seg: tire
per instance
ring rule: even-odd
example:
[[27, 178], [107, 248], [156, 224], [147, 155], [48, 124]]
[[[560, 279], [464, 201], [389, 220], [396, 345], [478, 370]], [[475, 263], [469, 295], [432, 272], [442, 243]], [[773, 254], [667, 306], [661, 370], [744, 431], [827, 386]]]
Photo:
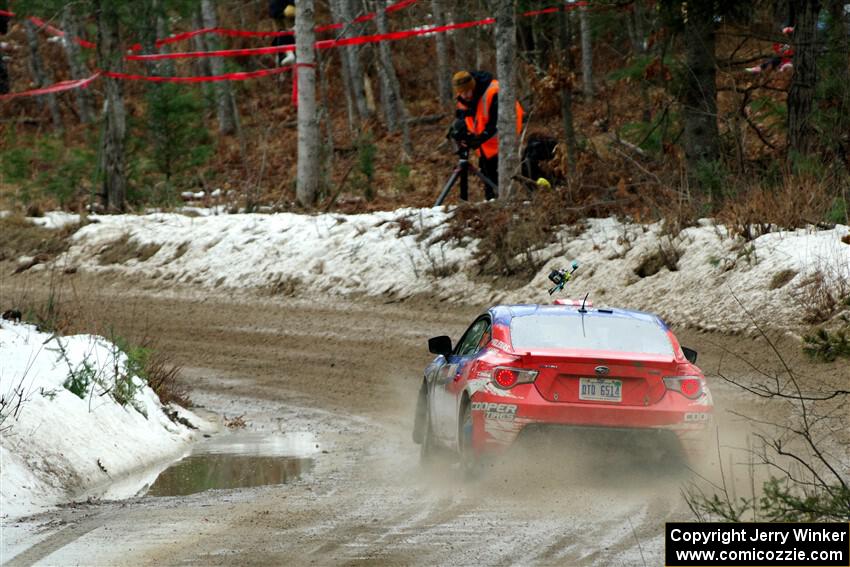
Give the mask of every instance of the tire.
[[427, 387], [425, 382], [423, 382], [418, 395], [416, 410], [414, 418], [414, 425], [412, 433], [412, 438], [415, 444], [422, 444], [425, 436], [425, 422], [427, 410]]
[[458, 441], [460, 460], [460, 465], [464, 475], [468, 479], [476, 479], [481, 475], [482, 469], [481, 459], [474, 451], [472, 444], [472, 435], [473, 431], [472, 422], [471, 405], [467, 399], [462, 405], [459, 423], [459, 436]]
[[434, 465], [438, 458], [439, 454], [439, 449], [436, 443], [432, 427], [430, 413], [430, 408], [428, 408], [428, 402], [426, 397], [425, 404], [424, 420], [420, 450], [420, 464], [429, 467]]

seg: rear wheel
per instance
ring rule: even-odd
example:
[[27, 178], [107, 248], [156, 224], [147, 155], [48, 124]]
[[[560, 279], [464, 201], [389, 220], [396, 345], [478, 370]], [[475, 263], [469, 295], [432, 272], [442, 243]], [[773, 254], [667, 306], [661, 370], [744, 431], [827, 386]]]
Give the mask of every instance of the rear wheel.
[[474, 450], [473, 443], [473, 430], [471, 409], [471, 405], [468, 400], [463, 403], [459, 423], [459, 445], [460, 463], [462, 471], [467, 478], [477, 478], [481, 473], [481, 460]]
[[424, 411], [422, 433], [420, 449], [420, 463], [425, 466], [430, 466], [434, 464], [437, 459], [438, 453], [438, 448], [435, 442], [431, 420], [429, 404], [426, 396], [424, 407]]

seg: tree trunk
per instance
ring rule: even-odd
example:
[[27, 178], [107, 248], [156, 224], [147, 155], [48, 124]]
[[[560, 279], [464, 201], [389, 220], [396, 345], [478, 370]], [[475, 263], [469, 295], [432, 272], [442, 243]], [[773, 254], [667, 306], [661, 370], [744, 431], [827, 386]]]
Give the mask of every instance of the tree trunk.
[[496, 60], [499, 83], [498, 108], [499, 163], [498, 172], [499, 199], [510, 199], [513, 195], [513, 176], [518, 172], [519, 162], [516, 123], [517, 119], [515, 102], [516, 98], [515, 64], [516, 36], [514, 0], [497, 0], [496, 5]]
[[713, 16], [710, 9], [701, 10], [696, 9], [689, 11], [684, 30], [684, 37], [686, 53], [686, 70], [687, 78], [682, 97], [684, 124], [684, 141], [687, 172], [689, 184], [695, 187], [699, 185], [697, 174], [702, 167], [719, 159], [719, 133], [717, 123], [715, 37]]
[[[412, 156], [413, 151], [407, 114], [403, 99], [401, 95], [401, 87], [393, 63], [390, 42], [383, 41], [378, 44], [381, 75], [382, 79], [382, 92], [385, 92], [385, 101], [387, 121], [387, 127], [390, 132], [396, 132], [401, 125], [403, 143], [403, 149], [408, 157]], [[387, 0], [380, 0], [374, 3], [376, 14], [376, 23], [378, 34], [388, 33], [388, 24], [386, 11]]]
[[[457, 30], [450, 33], [453, 40], [455, 54], [454, 59], [457, 70], [472, 70], [475, 63], [473, 40], [475, 36], [475, 29], [469, 29]], [[469, 0], [465, 0], [456, 3], [456, 7], [452, 12], [453, 19], [455, 23], [459, 23], [466, 22], [471, 20], [470, 4]]]
[[10, 92], [10, 85], [8, 72], [5, 61], [2, 55], [2, 52], [0, 52], [0, 94], [6, 94]]
[[[633, 9], [627, 12], [626, 17], [627, 27], [634, 55], [640, 58], [644, 58], [647, 53], [646, 20], [644, 12], [644, 5], [640, 2], [635, 2]], [[639, 82], [643, 106], [642, 113], [642, 120], [647, 123], [651, 121], [652, 117], [652, 104], [650, 98], [646, 80], [641, 79]]]
[[[238, 127], [238, 119], [235, 102], [230, 83], [226, 81], [215, 82], [215, 87], [217, 103], [217, 113], [219, 124], [219, 133], [227, 135], [236, 134]], [[202, 9], [203, 25], [210, 28], [217, 27], [216, 5], [210, 0], [202, 0], [201, 5]], [[213, 75], [219, 75], [224, 73], [224, 62], [222, 58], [214, 57], [209, 59]], [[213, 49], [219, 49], [219, 43], [215, 36], [209, 35], [206, 40], [209, 47]]]
[[[72, 79], [77, 80], [89, 77], [89, 72], [86, 68], [80, 47], [76, 40], [80, 37], [80, 27], [78, 19], [71, 4], [65, 4], [62, 15], [62, 25], [66, 33], [63, 39], [63, 44], [69, 64]], [[91, 123], [94, 112], [89, 89], [75, 89], [75, 93], [80, 121], [84, 123]]]
[[[104, 78], [105, 97], [104, 116], [104, 129], [101, 162], [103, 178], [102, 191], [106, 210], [110, 212], [124, 212], [126, 205], [126, 171], [125, 164], [126, 116], [123, 98], [123, 89], [121, 80]], [[98, 28], [98, 65], [100, 69], [118, 72], [123, 72], [123, 55], [119, 19], [114, 3], [109, 0], [97, 0]]]
[[[325, 134], [324, 157], [322, 168], [321, 186], [326, 188], [331, 186], [331, 182], [330, 177], [333, 171], [335, 142], [334, 139], [334, 128], [330, 102], [331, 98], [329, 92], [328, 64], [321, 65], [317, 63], [317, 67], [320, 71], [319, 82], [319, 90], [321, 98], [319, 117], [320, 123], [319, 129], [321, 126], [321, 122], [324, 121]], [[321, 56], [317, 51], [317, 58]], [[349, 111], [353, 110], [349, 104]], [[349, 117], [351, 120], [351, 112], [349, 112]], [[324, 56], [330, 57], [331, 53]]]
[[[451, 103], [452, 97], [450, 77], [450, 71], [448, 65], [448, 58], [446, 38], [446, 33], [437, 33], [435, 36], [437, 60], [437, 82], [440, 101], [441, 105], [447, 105]], [[434, 18], [434, 25], [439, 26], [446, 25], [445, 12], [443, 4], [443, 0], [432, 0], [432, 10]]]
[[[40, 89], [48, 86], [53, 83], [53, 78], [51, 73], [45, 68], [38, 50], [38, 34], [36, 26], [29, 20], [25, 20], [25, 27], [30, 55], [30, 67], [34, 82]], [[61, 115], [55, 93], [38, 97], [40, 104], [44, 105], [45, 103], [51, 115], [54, 128], [58, 131], [62, 131], [63, 128]]]
[[314, 23], [314, 0], [300, 0], [296, 14], [296, 69], [298, 85], [298, 106], [297, 110], [298, 130], [298, 154], [296, 188], [296, 199], [303, 207], [312, 207], [316, 200], [318, 193], [320, 169], [319, 124], [317, 115], [316, 94], [316, 57], [314, 44], [315, 40]]
[[[346, 98], [349, 128], [352, 135], [356, 129], [356, 124], [353, 91], [353, 82], [347, 52], [343, 49], [335, 49], [334, 51], [339, 57], [343, 83], [343, 88]], [[341, 6], [341, 0], [329, 0], [329, 5], [331, 12], [332, 19], [337, 22], [343, 22], [343, 18]]]
[[582, 83], [584, 95], [588, 101], [592, 100], [594, 95], [593, 76], [592, 33], [590, 23], [590, 16], [586, 6], [580, 6], [579, 11], [581, 34], [582, 72]]
[[[203, 90], [204, 102], [208, 112], [216, 111], [217, 106], [215, 100], [215, 94], [211, 83], [206, 82], [201, 84]], [[194, 60], [195, 72], [196, 76], [207, 76], [212, 75], [212, 70], [210, 64], [211, 58], [200, 57]], [[200, 52], [205, 51], [209, 51], [203, 35], [198, 34], [192, 38], [192, 43], [195, 50]], [[204, 27], [202, 15], [199, 7], [193, 11], [192, 22], [193, 29], [200, 29]]]
[[[364, 75], [360, 63], [358, 46], [344, 46], [342, 50], [347, 58], [351, 81], [351, 92], [359, 116], [362, 121], [370, 120], [372, 113], [368, 105], [364, 81]], [[353, 22], [354, 18], [351, 0], [337, 0], [345, 27], [342, 34], [343, 39], [359, 35], [360, 26]]]
[[831, 103], [837, 106], [835, 114], [838, 119], [835, 125], [836, 150], [847, 171], [850, 172], [850, 87], [850, 66], [846, 63], [850, 57], [850, 14], [845, 9], [845, 0], [830, 0], [829, 7], [831, 25], [829, 31], [829, 39], [827, 63], [829, 67], [827, 72], [834, 74], [828, 94]]
[[[0, 94], [6, 94], [10, 91], [9, 76], [5, 61], [3, 57], [2, 49], [0, 49]], [[5, 35], [8, 31], [8, 26], [9, 16], [0, 16], [0, 36]], [[8, 10], [8, 4], [7, 0], [0, 0], [0, 9]]]
[[793, 64], [794, 71], [787, 99], [788, 119], [788, 146], [792, 157], [806, 155], [813, 151], [814, 131], [810, 122], [817, 82], [817, 19], [821, 7], [819, 0], [792, 0], [792, 10], [796, 15], [793, 38], [794, 55]]
[[572, 33], [570, 15], [562, 10], [559, 14], [559, 36], [561, 52], [567, 72], [566, 82], [561, 88], [561, 108], [565, 142], [567, 149], [567, 162], [570, 175], [574, 172], [576, 160], [577, 143], [576, 142], [572, 108], [572, 99], [574, 68], [574, 63], [572, 53]]

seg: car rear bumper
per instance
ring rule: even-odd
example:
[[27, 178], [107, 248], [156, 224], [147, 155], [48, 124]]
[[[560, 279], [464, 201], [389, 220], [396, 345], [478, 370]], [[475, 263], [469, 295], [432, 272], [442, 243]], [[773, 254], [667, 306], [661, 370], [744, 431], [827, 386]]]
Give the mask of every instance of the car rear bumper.
[[549, 426], [633, 430], [649, 433], [665, 431], [679, 439], [683, 451], [695, 457], [705, 445], [706, 433], [712, 420], [713, 407], [709, 395], [697, 400], [690, 400], [675, 392], [667, 392], [660, 401], [650, 406], [623, 406], [604, 403], [591, 403], [553, 402], [543, 399], [531, 384], [503, 392], [494, 388], [487, 388], [472, 394], [473, 446], [477, 453], [490, 455], [502, 453], [509, 448], [526, 428], [538, 430]]

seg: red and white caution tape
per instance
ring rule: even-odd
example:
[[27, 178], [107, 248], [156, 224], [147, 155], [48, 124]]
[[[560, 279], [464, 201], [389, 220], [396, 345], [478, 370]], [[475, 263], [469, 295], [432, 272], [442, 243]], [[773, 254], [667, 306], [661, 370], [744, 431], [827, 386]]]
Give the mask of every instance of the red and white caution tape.
[[[480, 20], [436, 26], [428, 26], [408, 30], [329, 40], [320, 40], [314, 44], [317, 49], [326, 49], [351, 45], [358, 45], [388, 41], [392, 41], [482, 26], [493, 25], [496, 19], [491, 17]], [[128, 55], [125, 59], [135, 61], [152, 61], [182, 59], [220, 57], [239, 57], [275, 54], [294, 51], [295, 45], [283, 45], [267, 47], [235, 49], [195, 52], [180, 52], [156, 54]], [[569, 11], [587, 5], [587, 2], [576, 2], [567, 5], [523, 13], [521, 17], [533, 16], [554, 13], [564, 10]]]
[[97, 73], [85, 79], [63, 81], [50, 86], [23, 92], [0, 95], [0, 101], [11, 100], [20, 97], [27, 97], [47, 95], [80, 88], [85, 88], [91, 83], [99, 77], [102, 73]]
[[269, 69], [245, 72], [237, 72], [211, 76], [175, 77], [151, 76], [107, 71], [101, 72], [102, 76], [116, 79], [162, 83], [196, 83], [230, 81], [241, 81], [256, 78], [280, 74], [294, 70], [299, 64], [293, 64]]

